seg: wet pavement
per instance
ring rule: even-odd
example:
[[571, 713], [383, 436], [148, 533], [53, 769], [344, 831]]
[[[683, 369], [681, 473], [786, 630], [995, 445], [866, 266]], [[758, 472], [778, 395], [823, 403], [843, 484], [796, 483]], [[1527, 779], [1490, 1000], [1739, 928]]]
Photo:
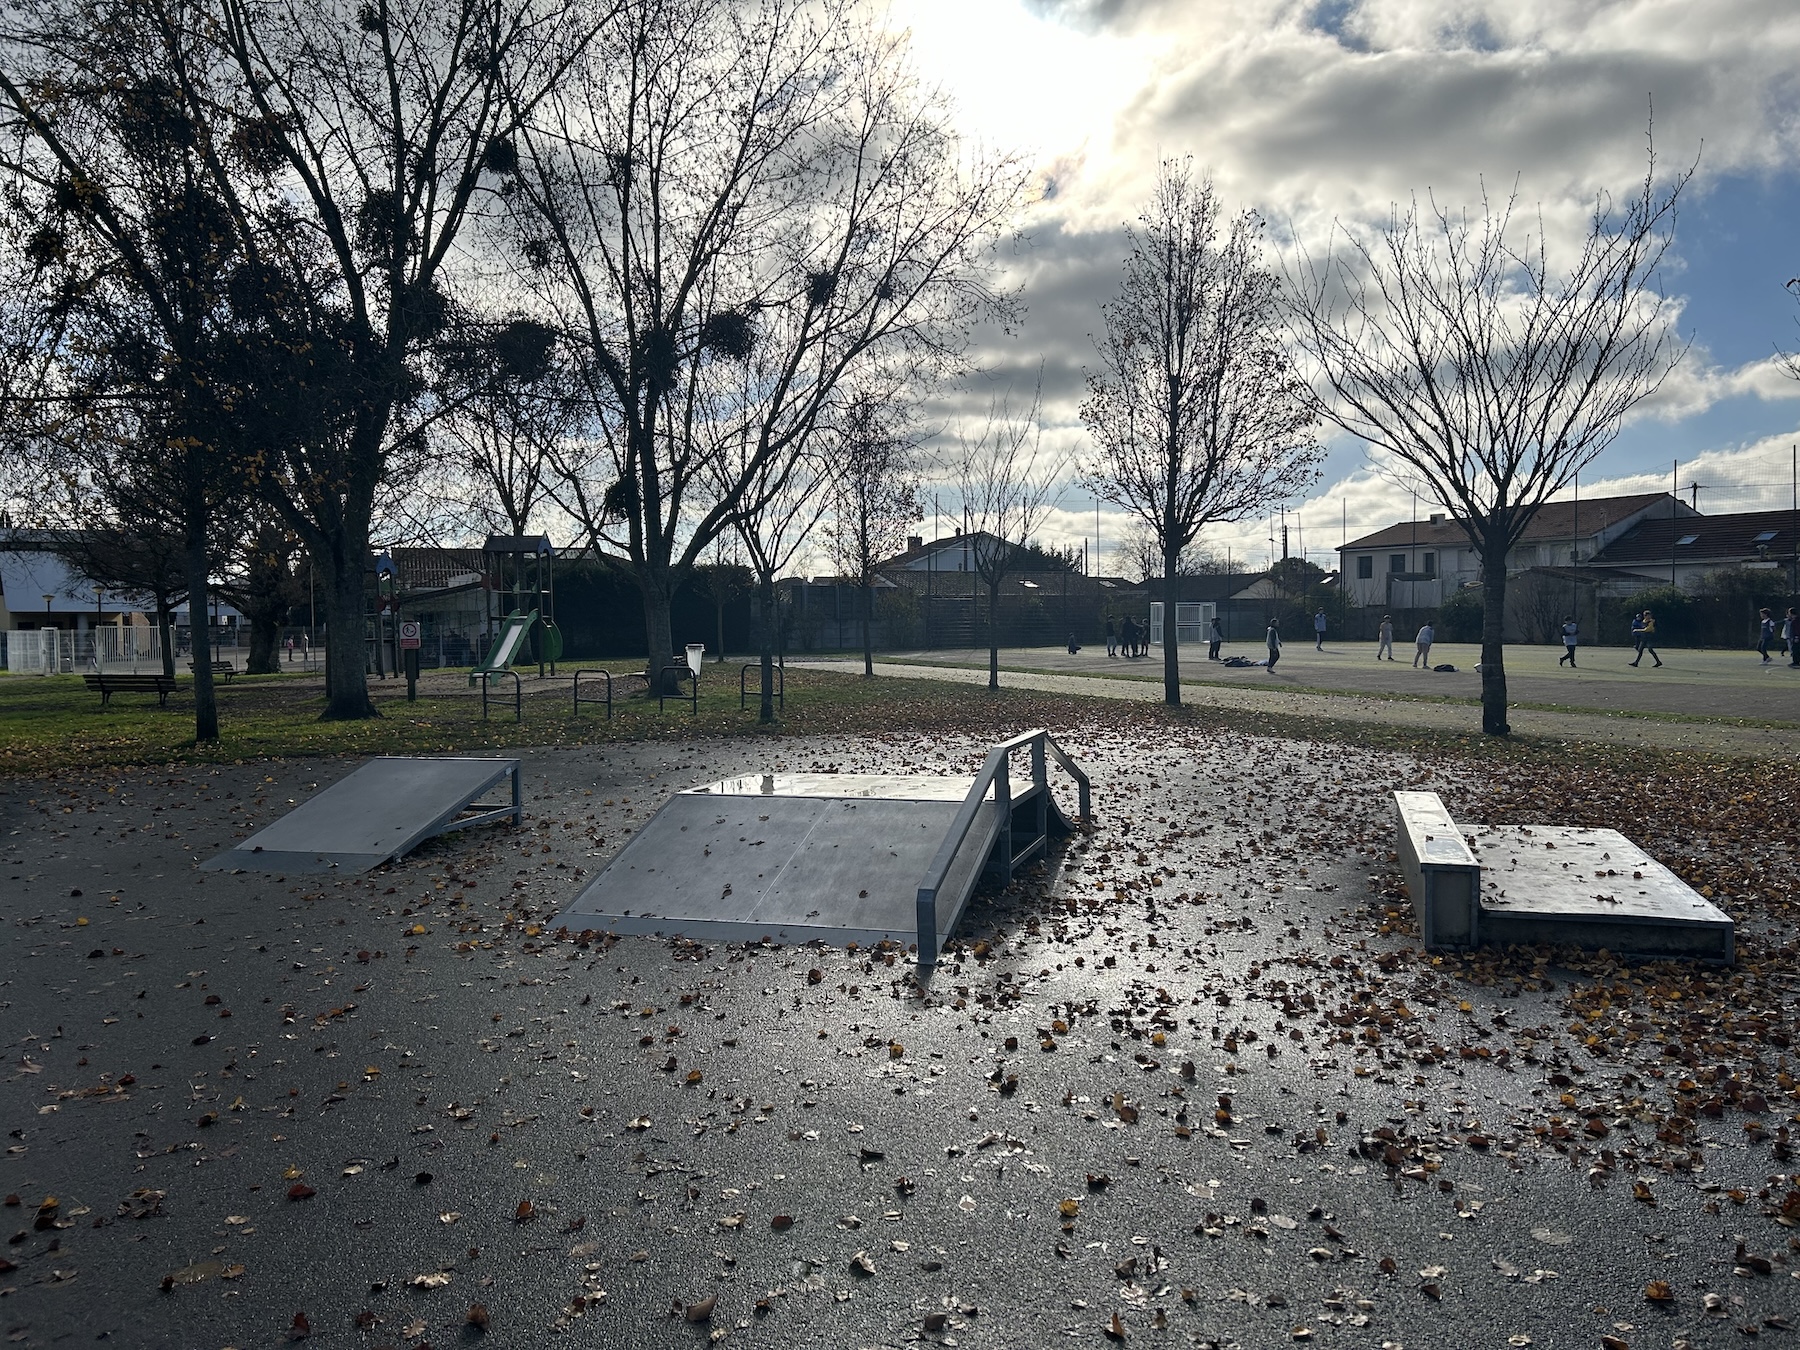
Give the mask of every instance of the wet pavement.
[[[549, 920], [670, 791], [737, 773], [796, 771], [974, 772], [983, 745], [912, 738], [661, 744], [525, 755], [526, 827], [449, 836], [361, 879], [195, 872], [198, 861], [355, 767], [350, 759], [161, 769], [0, 786], [5, 905], [4, 1248], [0, 1326], [13, 1344], [169, 1347], [570, 1343], [611, 1347], [1148, 1344], [1404, 1346], [1725, 1346], [1800, 1319], [1794, 1167], [1776, 1130], [1798, 1105], [1771, 1087], [1751, 1130], [1741, 1098], [1662, 1140], [1663, 1065], [1706, 1082], [1710, 1064], [1612, 1052], [1568, 1003], [1592, 978], [1540, 960], [1495, 967], [1417, 954], [1395, 900], [1385, 793], [1397, 784], [1469, 791], [1456, 769], [1323, 744], [1176, 731], [1154, 744], [1099, 722], [1055, 733], [1093, 774], [1098, 824], [1036, 874], [976, 905], [923, 994], [906, 953], [558, 935]], [[1786, 1039], [1779, 1009], [1750, 1048], [1773, 1068]], [[1792, 937], [1746, 933], [1751, 951]]]

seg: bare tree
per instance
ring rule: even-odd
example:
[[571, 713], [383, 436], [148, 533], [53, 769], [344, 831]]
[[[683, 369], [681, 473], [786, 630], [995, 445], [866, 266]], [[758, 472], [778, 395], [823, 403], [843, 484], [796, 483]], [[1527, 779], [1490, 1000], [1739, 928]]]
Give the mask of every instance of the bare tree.
[[[973, 320], [1010, 315], [1013, 302], [994, 286], [992, 249], [1020, 201], [1028, 169], [1010, 157], [983, 158], [960, 142], [944, 105], [915, 85], [899, 39], [850, 0], [623, 0], [619, 19], [537, 114], [520, 140], [525, 189], [514, 197], [514, 239], [531, 282], [583, 352], [590, 422], [559, 467], [556, 495], [595, 545], [628, 555], [643, 593], [647, 644], [653, 655], [671, 644], [670, 598], [715, 537], [735, 526], [757, 481], [780, 481], [782, 463], [809, 454], [809, 439], [840, 407], [845, 389], [939, 374], [958, 365]], [[735, 477], [721, 481], [716, 465], [738, 464]]]
[[527, 535], [534, 511], [551, 496], [551, 479], [562, 439], [576, 431], [579, 421], [575, 381], [556, 342], [556, 330], [521, 317], [504, 325], [490, 339], [470, 341], [452, 364], [451, 409], [439, 427], [453, 448], [440, 458], [451, 461], [468, 510], [488, 526], [516, 536]]
[[1240, 520], [1298, 492], [1315, 480], [1323, 453], [1304, 382], [1295, 371], [1282, 342], [1279, 279], [1261, 264], [1261, 220], [1247, 211], [1228, 220], [1215, 188], [1185, 161], [1163, 161], [1154, 195], [1130, 239], [1121, 294], [1102, 306], [1107, 332], [1097, 343], [1101, 369], [1090, 372], [1082, 416], [1095, 445], [1084, 475], [1090, 490], [1130, 512], [1155, 539], [1164, 596], [1163, 654], [1166, 703], [1181, 704], [1176, 615], [1183, 558], [1207, 524]]
[[1354, 239], [1335, 262], [1318, 266], [1303, 256], [1291, 314], [1294, 336], [1314, 366], [1317, 408], [1327, 419], [1415, 474], [1465, 532], [1481, 558], [1484, 611], [1481, 660], [1483, 732], [1508, 734], [1504, 644], [1508, 554], [1542, 506], [1612, 442], [1628, 412], [1655, 391], [1683, 354], [1655, 281], [1673, 238], [1676, 203], [1693, 170], [1658, 189], [1653, 154], [1641, 185], [1618, 208], [1606, 193], [1597, 197], [1578, 248], [1565, 268], [1553, 268], [1541, 218], [1536, 236], [1514, 243], [1516, 194], [1497, 209], [1486, 201], [1476, 217], [1412, 205], [1370, 242]]
[[[425, 452], [435, 345], [451, 327], [457, 246], [483, 186], [493, 187], [518, 165], [509, 134], [590, 35], [563, 0], [213, 0], [29, 0], [5, 33], [0, 88], [40, 159], [55, 165], [65, 198], [173, 352], [185, 332], [207, 333], [228, 299], [239, 361], [255, 365], [244, 381], [222, 382], [196, 358], [183, 357], [184, 420], [171, 444], [215, 444], [192, 429], [191, 407], [218, 390], [249, 394], [214, 421], [254, 447], [254, 484], [323, 570], [329, 629], [326, 717], [373, 716], [364, 676], [363, 633], [370, 525], [397, 464]], [[96, 90], [100, 106], [120, 108], [125, 143], [144, 148], [142, 182], [163, 184], [184, 213], [163, 255], [144, 248], [109, 216], [138, 183], [87, 157], [64, 116], [70, 91]], [[192, 291], [200, 323], [159, 302], [153, 273], [172, 258], [207, 285]]]
[[1055, 502], [1055, 486], [1065, 460], [1044, 450], [1040, 420], [1041, 384], [1025, 412], [1015, 415], [1007, 398], [994, 401], [981, 428], [972, 435], [959, 428], [955, 476], [969, 533], [967, 545], [971, 569], [988, 590], [989, 689], [998, 689], [998, 609], [1001, 584], [1017, 567], [1034, 534]]
[[755, 452], [747, 440], [735, 456], [717, 462], [719, 478], [738, 486], [740, 506], [733, 525], [745, 549], [756, 582], [761, 615], [760, 634], [761, 695], [758, 720], [765, 724], [774, 722], [773, 683], [779, 620], [776, 580], [809, 544], [811, 535], [826, 510], [837, 466], [820, 453], [807, 453], [777, 461], [765, 461], [760, 468], [746, 472], [745, 463]]
[[853, 579], [862, 594], [861, 624], [866, 677], [873, 677], [872, 630], [875, 585], [878, 564], [904, 549], [909, 529], [923, 516], [913, 444], [895, 428], [890, 403], [867, 395], [853, 401], [836, 440], [837, 475], [826, 536], [828, 552], [839, 575]]
[[[1163, 577], [1165, 569], [1164, 554], [1154, 532], [1140, 520], [1128, 525], [1109, 551], [1126, 575], [1134, 577], [1140, 582], [1148, 583]], [[1183, 550], [1177, 560], [1177, 572], [1182, 576], [1217, 575], [1226, 572], [1226, 559], [1201, 545], [1194, 544]]]

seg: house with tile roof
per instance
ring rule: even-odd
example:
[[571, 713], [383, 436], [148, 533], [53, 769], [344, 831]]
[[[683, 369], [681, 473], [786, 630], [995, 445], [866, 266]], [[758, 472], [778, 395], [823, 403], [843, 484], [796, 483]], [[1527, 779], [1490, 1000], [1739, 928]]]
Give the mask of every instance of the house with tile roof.
[[[1351, 605], [1407, 610], [1438, 607], [1449, 594], [1480, 581], [1481, 567], [1478, 553], [1462, 526], [1446, 514], [1437, 513], [1424, 520], [1402, 522], [1346, 543], [1339, 549], [1341, 578]], [[1587, 566], [1633, 529], [1653, 521], [1667, 526], [1701, 518], [1695, 509], [1666, 492], [1603, 498], [1553, 501], [1540, 508], [1507, 558], [1508, 575], [1538, 568]]]
[[1670, 583], [1691, 589], [1706, 574], [1737, 568], [1771, 571], [1772, 589], [1800, 590], [1800, 511], [1787, 509], [1642, 519], [1594, 554], [1593, 564], [1628, 578], [1642, 578], [1649, 584]]

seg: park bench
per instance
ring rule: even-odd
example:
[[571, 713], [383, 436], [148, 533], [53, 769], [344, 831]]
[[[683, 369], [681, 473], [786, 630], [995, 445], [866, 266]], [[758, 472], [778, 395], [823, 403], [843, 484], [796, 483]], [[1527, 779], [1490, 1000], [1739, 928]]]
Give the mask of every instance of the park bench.
[[83, 677], [87, 687], [100, 693], [103, 707], [108, 706], [113, 693], [153, 693], [158, 696], [159, 706], [166, 707], [167, 696], [176, 688], [176, 682], [173, 677], [161, 674], [88, 672]]
[[[235, 667], [231, 662], [223, 660], [215, 660], [210, 663], [212, 672], [215, 678], [222, 678], [226, 683], [230, 682], [237, 672]], [[190, 671], [197, 671], [198, 667], [196, 662], [189, 662]]]
[[1397, 844], [1408, 893], [1418, 914], [1425, 947], [1473, 948], [1479, 944], [1480, 866], [1462, 833], [1435, 792], [1395, 791], [1393, 795], [1397, 817]]

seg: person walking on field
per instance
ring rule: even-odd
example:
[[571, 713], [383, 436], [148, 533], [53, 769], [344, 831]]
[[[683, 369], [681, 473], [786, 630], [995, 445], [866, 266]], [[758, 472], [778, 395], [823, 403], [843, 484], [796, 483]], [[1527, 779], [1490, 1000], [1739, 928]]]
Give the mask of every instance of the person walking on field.
[[1394, 627], [1391, 615], [1384, 615], [1380, 624], [1376, 660], [1382, 660], [1384, 653], [1389, 662], [1394, 660], [1392, 652]]
[[1431, 623], [1427, 622], [1418, 631], [1416, 638], [1416, 653], [1412, 664], [1415, 668], [1422, 667], [1430, 670], [1430, 652], [1435, 636], [1434, 629]]
[[1117, 635], [1114, 620], [1108, 615], [1104, 628], [1107, 653], [1109, 657], [1117, 657]]
[[1315, 633], [1315, 650], [1322, 650], [1323, 640], [1327, 630], [1327, 615], [1322, 607], [1315, 615], [1313, 621]]
[[1637, 656], [1629, 665], [1636, 667], [1647, 651], [1652, 657], [1656, 667], [1660, 668], [1663, 664], [1654, 646], [1655, 624], [1652, 612], [1646, 608], [1634, 621], [1632, 630], [1636, 643]]
[[1760, 611], [1757, 649], [1761, 658], [1761, 664], [1770, 664], [1772, 660], [1769, 649], [1776, 636], [1777, 628], [1771, 609], [1764, 607]]
[[1785, 628], [1791, 667], [1800, 669], [1800, 614], [1795, 607], [1790, 606], [1786, 613]]
[[1562, 641], [1565, 647], [1565, 656], [1559, 659], [1559, 666], [1566, 663], [1572, 668], [1576, 668], [1576, 653], [1578, 642], [1578, 626], [1574, 616], [1567, 616], [1561, 628]]
[[1216, 661], [1220, 659], [1220, 651], [1224, 636], [1220, 620], [1216, 616], [1210, 621], [1209, 640], [1209, 660]]
[[1266, 636], [1268, 654], [1267, 663], [1268, 671], [1272, 673], [1280, 657], [1282, 645], [1278, 624], [1278, 619], [1272, 618], [1269, 623]]

